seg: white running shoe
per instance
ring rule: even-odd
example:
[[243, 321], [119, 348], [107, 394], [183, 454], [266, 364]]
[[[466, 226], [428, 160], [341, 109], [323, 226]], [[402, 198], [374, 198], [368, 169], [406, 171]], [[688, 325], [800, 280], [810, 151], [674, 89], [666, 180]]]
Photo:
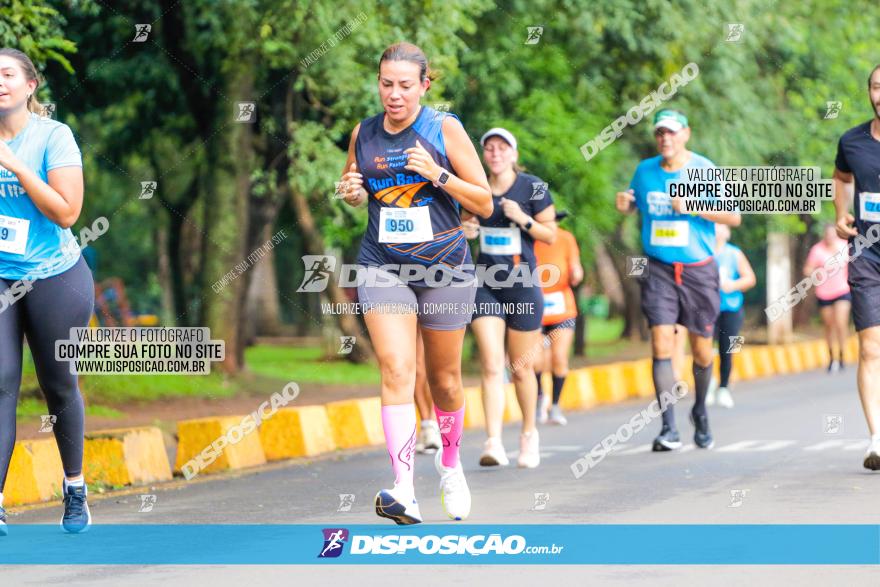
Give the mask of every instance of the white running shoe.
[[863, 464], [865, 468], [874, 471], [880, 470], [880, 437], [875, 437], [872, 441], [865, 455], [864, 463]]
[[454, 468], [448, 468], [442, 465], [442, 450], [438, 450], [435, 456], [435, 467], [440, 477], [440, 483], [441, 503], [445, 512], [453, 520], [464, 520], [469, 516], [471, 505], [471, 495], [463, 471], [460, 460]]
[[520, 453], [518, 459], [518, 466], [521, 468], [535, 468], [540, 464], [539, 441], [539, 437], [537, 429], [533, 429], [529, 434], [520, 434]]
[[561, 426], [567, 425], [567, 420], [558, 404], [555, 404], [550, 408], [549, 421], [554, 424]]
[[407, 525], [421, 523], [422, 519], [418, 504], [413, 493], [413, 489], [400, 487], [395, 484], [394, 488], [390, 490], [382, 490], [378, 492], [375, 498], [375, 510], [378, 516], [393, 520], [399, 525]]
[[538, 398], [537, 403], [537, 407], [536, 420], [538, 424], [543, 424], [547, 423], [548, 419], [548, 406], [549, 400], [547, 394], [541, 394]]
[[730, 391], [727, 387], [720, 387], [717, 392], [717, 401], [718, 405], [724, 408], [729, 409], [733, 408], [735, 404]]
[[489, 437], [484, 444], [484, 449], [479, 461], [480, 466], [507, 466], [509, 461], [500, 438], [496, 437]]
[[716, 392], [718, 391], [718, 387], [717, 382], [714, 377], [710, 381], [710, 382], [705, 401], [705, 406], [713, 406], [716, 402]]
[[425, 420], [421, 422], [421, 427], [415, 447], [416, 452], [421, 454], [437, 452], [442, 446], [442, 441], [438, 425], [434, 420]]

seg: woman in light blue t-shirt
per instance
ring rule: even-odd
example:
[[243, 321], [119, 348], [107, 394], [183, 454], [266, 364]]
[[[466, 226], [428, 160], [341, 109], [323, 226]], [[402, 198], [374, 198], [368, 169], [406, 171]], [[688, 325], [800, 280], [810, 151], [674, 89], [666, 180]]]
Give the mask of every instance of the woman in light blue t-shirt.
[[87, 326], [94, 309], [94, 284], [91, 273], [80, 253], [80, 249], [70, 229], [81, 213], [84, 192], [81, 154], [69, 127], [42, 115], [43, 109], [34, 96], [40, 82], [34, 65], [26, 55], [16, 49], [0, 48], [0, 536], [6, 534], [6, 515], [3, 509], [3, 492], [15, 441], [16, 409], [21, 381], [23, 340], [26, 336], [49, 412], [42, 428], [54, 431], [65, 475], [61, 487], [64, 498], [63, 528], [69, 532], [86, 531], [91, 521], [82, 471], [84, 428], [84, 406], [76, 375], [71, 372], [69, 361], [55, 361], [55, 341], [68, 340], [71, 328]]

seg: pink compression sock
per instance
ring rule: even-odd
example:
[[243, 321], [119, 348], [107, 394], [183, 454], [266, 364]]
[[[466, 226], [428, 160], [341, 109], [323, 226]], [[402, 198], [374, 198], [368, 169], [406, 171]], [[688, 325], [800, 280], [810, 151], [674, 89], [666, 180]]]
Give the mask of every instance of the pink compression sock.
[[459, 459], [459, 453], [464, 421], [465, 406], [463, 402], [461, 408], [451, 412], [447, 412], [440, 409], [435, 405], [435, 411], [443, 443], [442, 463], [444, 467], [450, 468], [457, 466]]
[[387, 448], [391, 459], [392, 468], [396, 477], [395, 485], [413, 489], [414, 465], [414, 451], [416, 439], [416, 415], [414, 403], [409, 404], [382, 406], [382, 419]]

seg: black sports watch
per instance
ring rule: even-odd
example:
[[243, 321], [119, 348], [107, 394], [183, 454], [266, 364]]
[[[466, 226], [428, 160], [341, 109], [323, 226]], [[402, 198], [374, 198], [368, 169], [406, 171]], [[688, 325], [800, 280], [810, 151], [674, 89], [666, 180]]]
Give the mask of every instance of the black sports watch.
[[530, 230], [533, 225], [534, 224], [532, 219], [528, 219], [530, 220], [521, 228], [527, 232]]

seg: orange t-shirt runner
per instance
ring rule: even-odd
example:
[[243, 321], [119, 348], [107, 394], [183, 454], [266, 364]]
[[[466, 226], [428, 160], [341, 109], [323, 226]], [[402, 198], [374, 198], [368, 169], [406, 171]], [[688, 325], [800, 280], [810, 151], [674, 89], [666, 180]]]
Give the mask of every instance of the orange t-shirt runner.
[[573, 234], [561, 228], [557, 228], [557, 236], [552, 246], [540, 241], [535, 242], [534, 249], [538, 265], [549, 264], [557, 266], [560, 271], [559, 281], [554, 285], [543, 288], [544, 306], [542, 325], [547, 326], [557, 324], [577, 317], [577, 308], [573, 291], [570, 285], [571, 281], [569, 267], [579, 259], [579, 250]]

